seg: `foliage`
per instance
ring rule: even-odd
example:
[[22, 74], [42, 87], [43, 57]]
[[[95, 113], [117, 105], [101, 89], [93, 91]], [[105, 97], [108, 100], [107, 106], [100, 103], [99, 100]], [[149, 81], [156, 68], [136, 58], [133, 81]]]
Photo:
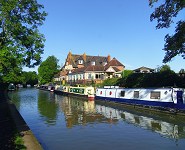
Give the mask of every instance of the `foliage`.
[[36, 72], [34, 71], [30, 71], [28, 72], [23, 72], [22, 75], [22, 83], [26, 85], [29, 84], [32, 86], [36, 85], [37, 83], [38, 85], [38, 76]]
[[124, 80], [123, 79], [118, 82], [117, 84], [122, 86], [125, 87], [133, 88], [137, 87], [141, 88], [141, 87], [145, 88], [146, 87], [161, 87], [172, 86], [185, 87], [185, 78], [183, 77], [178, 76], [174, 71], [170, 70], [163, 70], [163, 71], [155, 73], [145, 73], [147, 74], [141, 73], [134, 73], [130, 75]]
[[47, 14], [41, 10], [44, 8], [43, 5], [38, 4], [36, 0], [0, 0], [0, 71], [2, 76], [7, 76], [2, 80], [6, 80], [3, 82], [8, 82], [18, 74], [18, 76], [24, 65], [29, 67], [33, 67], [41, 62], [41, 54], [43, 53], [44, 43], [45, 40], [43, 35], [39, 33], [38, 27], [42, 25], [45, 18]]
[[181, 74], [185, 74], [185, 70], [183, 69], [182, 69], [178, 72]]
[[20, 68], [15, 68], [17, 67], [10, 69], [8, 74], [2, 76], [2, 79], [4, 83], [20, 83], [22, 81], [21, 70]]
[[19, 134], [16, 134], [14, 142], [15, 144], [15, 149], [18, 150], [26, 150], [26, 147], [24, 146], [24, 142], [22, 138]]
[[169, 65], [162, 65], [159, 70], [159, 72], [167, 71], [172, 72], [174, 73], [173, 69], [172, 71]]
[[[173, 18], [176, 17], [177, 17], [178, 13], [182, 12], [182, 11], [185, 7], [185, 0], [165, 0], [165, 3], [158, 6], [152, 14], [151, 13], [150, 20], [152, 21], [155, 19], [157, 19], [157, 24], [156, 28], [158, 29], [171, 27], [170, 26], [170, 24], [174, 22]], [[165, 63], [169, 62], [174, 57], [178, 55], [181, 55], [185, 60], [185, 21], [183, 20], [181, 20], [176, 23], [177, 24], [175, 32], [175, 34], [170, 36], [168, 33], [165, 37], [165, 42], [164, 49], [163, 49], [166, 53], [164, 58], [163, 61]], [[149, 4], [152, 8], [154, 4], [154, 3], [159, 1], [157, 0], [149, 0]]]
[[[23, 84], [31, 84], [29, 85], [33, 86], [38, 83], [38, 76], [36, 72], [35, 71], [31, 72], [32, 71], [28, 72], [23, 72], [20, 70], [16, 71], [14, 67], [14, 70], [13, 70], [6, 75], [7, 76], [2, 76], [2, 80], [1, 82], [3, 81], [5, 83]], [[2, 87], [2, 82], [1, 85]]]
[[110, 86], [117, 85], [117, 83], [119, 79], [120, 78], [109, 78], [105, 80], [104, 80], [101, 86]]
[[122, 78], [126, 78], [131, 74], [133, 73], [133, 70], [124, 70], [122, 73]]
[[38, 84], [43, 84], [47, 83], [52, 82], [52, 80], [55, 74], [59, 72], [58, 67], [59, 69], [58, 63], [58, 59], [54, 56], [49, 56], [46, 60], [42, 62], [38, 69], [38, 73], [39, 81], [40, 83]]

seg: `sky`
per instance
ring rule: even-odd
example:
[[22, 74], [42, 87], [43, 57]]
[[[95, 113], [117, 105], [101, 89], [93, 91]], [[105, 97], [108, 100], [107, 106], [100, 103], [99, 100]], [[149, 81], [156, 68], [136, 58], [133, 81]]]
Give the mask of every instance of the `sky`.
[[[174, 32], [175, 28], [175, 23], [169, 28], [156, 30], [156, 21], [150, 22], [150, 15], [155, 9], [148, 6], [148, 0], [91, 0], [38, 0], [39, 3], [44, 5], [44, 9], [48, 14], [43, 26], [39, 28], [40, 32], [45, 35], [46, 40], [44, 53], [42, 56], [42, 62], [49, 56], [54, 55], [59, 61], [59, 65], [62, 66], [65, 62], [67, 55], [70, 51], [74, 54], [81, 54], [86, 53], [86, 55], [101, 56], [110, 56], [119, 60], [124, 65], [126, 69], [132, 70], [143, 66], [155, 69], [156, 68], [163, 65], [162, 61], [165, 55], [163, 49], [165, 41], [164, 40], [165, 35], [169, 33], [171, 36]], [[181, 56], [176, 56], [170, 63], [166, 63], [177, 73], [180, 69], [184, 68], [185, 61]], [[33, 69], [24, 68], [25, 71], [37, 71], [37, 67]], [[176, 19], [184, 17], [185, 19], [185, 14], [180, 14]]]

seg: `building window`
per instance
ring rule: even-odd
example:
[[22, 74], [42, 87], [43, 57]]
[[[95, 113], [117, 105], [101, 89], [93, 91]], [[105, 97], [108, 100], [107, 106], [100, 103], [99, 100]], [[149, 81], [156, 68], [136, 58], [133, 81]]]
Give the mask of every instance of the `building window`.
[[125, 95], [125, 91], [121, 91], [121, 97], [124, 97]]
[[78, 60], [78, 64], [83, 64], [83, 60]]
[[91, 79], [92, 77], [90, 73], [88, 75], [88, 79]]
[[95, 77], [96, 79], [100, 79], [101, 77], [101, 75], [100, 74], [96, 74]]
[[156, 92], [152, 91], [150, 94], [150, 98], [153, 99], [160, 99], [160, 92]]
[[139, 91], [134, 91], [134, 98], [139, 98]]

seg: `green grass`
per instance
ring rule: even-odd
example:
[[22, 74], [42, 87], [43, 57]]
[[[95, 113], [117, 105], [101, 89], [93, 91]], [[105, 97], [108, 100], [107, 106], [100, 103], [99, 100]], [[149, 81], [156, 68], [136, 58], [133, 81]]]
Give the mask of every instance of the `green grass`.
[[16, 150], [26, 150], [26, 147], [24, 146], [24, 142], [21, 136], [17, 134], [15, 137], [15, 140], [14, 141]]

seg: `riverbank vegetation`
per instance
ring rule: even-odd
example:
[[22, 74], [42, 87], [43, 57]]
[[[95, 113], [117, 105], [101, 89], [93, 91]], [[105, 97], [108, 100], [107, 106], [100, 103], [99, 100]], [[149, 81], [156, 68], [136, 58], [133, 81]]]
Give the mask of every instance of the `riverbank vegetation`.
[[105, 80], [101, 85], [97, 85], [100, 86], [107, 86], [105, 85], [114, 86], [112, 85], [118, 86], [132, 88], [136, 88], [136, 87], [140, 88], [151, 87], [180, 87], [185, 88], [185, 74], [180, 72], [181, 73], [176, 73], [172, 70], [171, 70], [169, 66], [165, 65], [160, 68], [159, 68], [158, 72], [154, 73], [134, 73], [130, 70], [125, 70], [122, 75], [122, 78], [114, 78]]
[[55, 75], [59, 72], [58, 59], [54, 56], [49, 56], [46, 60], [42, 62], [38, 69], [39, 84], [44, 84], [52, 82], [54, 75]]
[[15, 0], [8, 0], [4, 1], [1, 1], [0, 6], [0, 49], [0, 85], [2, 85], [1, 83], [9, 83], [13, 78], [13, 83], [17, 83], [20, 82], [20, 77], [22, 73], [22, 69], [24, 66], [31, 67], [35, 67], [41, 63], [41, 53], [43, 55], [45, 38], [44, 35], [39, 32], [39, 27], [44, 23], [47, 13], [43, 10], [44, 6], [40, 4], [36, 1], [30, 0], [25, 1]]
[[14, 139], [15, 149], [18, 150], [26, 150], [26, 145], [25, 147], [24, 142], [21, 136], [22, 135], [16, 134]]
[[38, 84], [38, 76], [36, 72], [35, 71], [31, 71], [27, 72], [23, 71], [24, 72], [20, 72], [19, 75], [14, 76], [13, 74], [8, 74], [7, 76], [3, 76], [1, 77], [0, 75], [0, 82], [1, 88], [2, 90], [7, 88], [10, 83], [13, 83], [15, 85], [21, 84], [22, 85], [25, 87], [28, 85], [33, 86], [37, 84]]

